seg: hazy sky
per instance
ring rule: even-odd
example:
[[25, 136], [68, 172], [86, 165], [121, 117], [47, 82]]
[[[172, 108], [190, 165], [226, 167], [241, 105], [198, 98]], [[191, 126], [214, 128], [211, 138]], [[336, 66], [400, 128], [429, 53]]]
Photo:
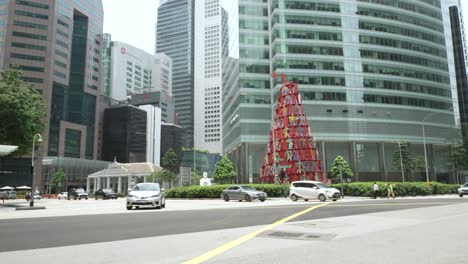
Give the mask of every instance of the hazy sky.
[[[135, 0], [131, 1], [127, 0], [103, 0], [104, 10], [104, 33], [110, 33], [112, 36], [112, 40], [123, 42], [144, 50], [150, 53], [154, 53], [155, 43], [155, 25], [159, 0]], [[465, 26], [468, 27], [468, 3], [463, 5], [464, 12]], [[464, 33], [468, 35], [468, 31]]]
[[103, 0], [104, 12], [104, 33], [111, 33], [113, 41], [120, 41], [144, 50], [152, 54], [155, 48], [155, 27], [157, 12], [158, 0], [135, 0], [131, 1], [127, 0]]

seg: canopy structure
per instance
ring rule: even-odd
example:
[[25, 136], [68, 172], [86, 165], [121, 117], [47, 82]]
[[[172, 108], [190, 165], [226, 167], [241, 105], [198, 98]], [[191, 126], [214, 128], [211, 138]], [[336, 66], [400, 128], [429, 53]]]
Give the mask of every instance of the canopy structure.
[[31, 188], [32, 187], [24, 186], [19, 186], [21, 187], [16, 187], [16, 189], [21, 190], [30, 190]]
[[13, 190], [14, 188], [9, 186], [5, 186], [5, 187], [0, 188], [0, 190]]
[[0, 156], [5, 156], [17, 150], [18, 146], [8, 145], [0, 145]]
[[[87, 182], [87, 191], [92, 190], [91, 189], [95, 191], [101, 188], [107, 188], [112, 189], [118, 193], [124, 192], [129, 188], [133, 187], [136, 182], [146, 182], [146, 177], [151, 175], [162, 170], [162, 168], [153, 164], [148, 162], [140, 163], [119, 163], [115, 161], [115, 162], [109, 165], [106, 169], [96, 172], [92, 174], [88, 175]], [[90, 188], [92, 184], [93, 188]]]

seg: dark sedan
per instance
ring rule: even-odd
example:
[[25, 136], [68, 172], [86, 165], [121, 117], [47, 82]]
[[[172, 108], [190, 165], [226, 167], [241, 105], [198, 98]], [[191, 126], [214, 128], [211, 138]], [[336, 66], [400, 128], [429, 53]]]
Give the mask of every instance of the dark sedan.
[[264, 203], [265, 199], [266, 201], [267, 195], [265, 192], [259, 191], [254, 188], [250, 186], [242, 185], [234, 185], [229, 187], [222, 191], [221, 196], [221, 198], [225, 200], [226, 202], [230, 200], [237, 200], [241, 201], [244, 200], [249, 202], [255, 199], [257, 199]]
[[96, 191], [94, 195], [96, 200], [100, 198], [104, 200], [105, 199], [117, 199], [117, 194], [111, 189], [100, 189]]

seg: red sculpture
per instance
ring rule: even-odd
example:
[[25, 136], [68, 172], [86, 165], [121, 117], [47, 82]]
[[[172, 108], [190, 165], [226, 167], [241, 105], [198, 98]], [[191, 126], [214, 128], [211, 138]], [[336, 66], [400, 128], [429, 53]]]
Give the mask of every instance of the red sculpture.
[[281, 76], [282, 85], [274, 114], [273, 126], [270, 131], [269, 135], [269, 140], [261, 169], [259, 180], [260, 182], [271, 183], [275, 183], [275, 177], [282, 168], [285, 168], [290, 181], [305, 180], [314, 180], [328, 183], [326, 173], [322, 171], [321, 160], [320, 162], [318, 151], [312, 143], [312, 138], [310, 134], [309, 127], [302, 103], [301, 95], [298, 92], [298, 83], [286, 82], [286, 75], [273, 73], [271, 77]]

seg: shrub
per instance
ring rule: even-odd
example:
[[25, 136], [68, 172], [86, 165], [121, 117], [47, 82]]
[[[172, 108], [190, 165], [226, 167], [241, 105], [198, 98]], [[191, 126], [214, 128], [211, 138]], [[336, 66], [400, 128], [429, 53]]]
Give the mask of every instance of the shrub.
[[[448, 194], [457, 193], [457, 188], [460, 186], [453, 184], [444, 184], [436, 182], [431, 182], [428, 189], [426, 182], [391, 182], [394, 192], [396, 196], [413, 196], [420, 195], [443, 194]], [[345, 196], [373, 196], [373, 182], [356, 182], [354, 183], [347, 183], [343, 184], [343, 191]], [[378, 196], [387, 196], [387, 191], [386, 186], [387, 182], [376, 182], [379, 186]], [[331, 186], [336, 188], [340, 190], [342, 184], [332, 184]]]
[[[231, 185], [216, 185], [214, 186], [187, 186], [170, 189], [166, 191], [166, 197], [169, 198], [220, 198], [222, 191]], [[273, 184], [247, 184], [253, 187], [260, 191], [263, 191], [267, 193], [268, 197], [278, 197], [282, 196], [283, 192], [283, 188], [281, 185]]]

